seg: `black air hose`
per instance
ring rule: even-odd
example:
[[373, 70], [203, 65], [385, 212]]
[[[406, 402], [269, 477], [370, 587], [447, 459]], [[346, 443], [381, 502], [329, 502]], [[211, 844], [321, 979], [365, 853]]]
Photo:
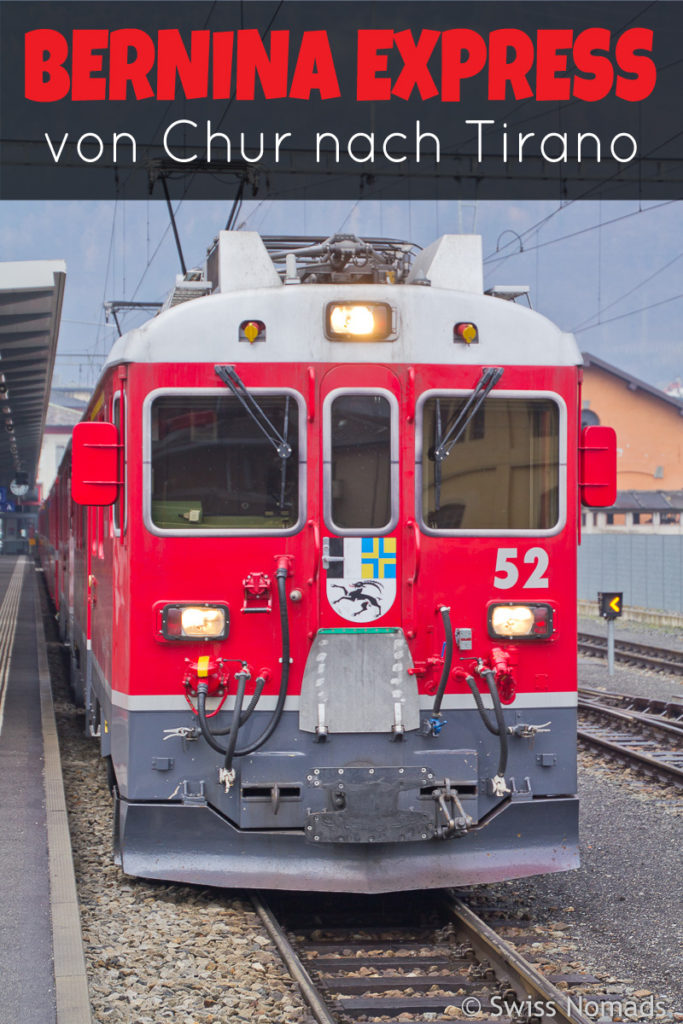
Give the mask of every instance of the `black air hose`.
[[198, 715], [201, 732], [203, 736], [212, 749], [225, 756], [226, 749], [215, 739], [208, 722], [206, 715], [206, 701], [208, 690], [207, 682], [200, 682], [197, 689], [198, 695], [197, 699], [198, 705]]
[[440, 714], [440, 710], [446, 686], [450, 673], [452, 661], [453, 647], [453, 634], [450, 617], [450, 608], [446, 606], [441, 606], [439, 610], [441, 614], [445, 631], [446, 644], [443, 668], [433, 706], [432, 714], [435, 718]]
[[499, 758], [497, 774], [503, 778], [507, 767], [508, 755], [508, 745], [507, 730], [493, 671], [489, 669], [481, 672], [485, 679], [493, 702], [496, 719], [496, 725], [492, 724], [487, 713], [475, 682], [472, 676], [467, 676], [466, 681], [471, 691], [481, 718], [488, 731], [499, 737]]
[[[206, 717], [206, 699], [208, 688], [204, 681], [198, 685], [198, 715], [202, 735], [210, 746], [225, 757], [225, 768], [230, 770], [234, 756], [243, 756], [253, 752], [264, 744], [270, 737], [280, 721], [287, 694], [290, 658], [290, 640], [286, 598], [286, 586], [287, 568], [278, 568], [276, 574], [278, 589], [282, 642], [282, 669], [280, 687], [277, 703], [268, 725], [257, 739], [243, 748], [236, 748], [237, 735], [240, 728], [252, 713], [266, 680], [260, 676], [256, 682], [256, 691], [244, 713], [241, 710], [246, 682], [243, 673], [238, 673], [238, 691], [231, 726], [220, 732], [212, 732]], [[223, 747], [214, 737], [218, 735], [229, 735], [230, 739], [227, 747]]]
[[483, 722], [488, 731], [494, 735], [499, 735], [499, 729], [497, 724], [492, 724], [488, 717], [488, 715], [474, 679], [470, 674], [466, 678], [466, 682], [470, 689], [474, 698], [478, 711]]
[[483, 671], [493, 703], [497, 721], [498, 733], [500, 744], [499, 762], [497, 775], [504, 777], [507, 766], [508, 756], [508, 746], [507, 729], [505, 723], [499, 694], [495, 681], [495, 677], [493, 671], [489, 669]]
[[261, 736], [247, 746], [234, 750], [234, 756], [243, 756], [253, 752], [264, 744], [271, 736], [278, 724], [282, 715], [287, 694], [290, 660], [290, 642], [289, 627], [286, 598], [286, 588], [287, 568], [280, 568], [275, 572], [278, 585], [278, 596], [280, 615], [282, 642], [282, 668], [280, 688], [277, 703], [271, 720]]
[[[240, 729], [250, 717], [255, 709], [266, 682], [265, 676], [259, 676], [256, 680], [255, 691], [250, 700], [245, 710], [241, 713], [239, 723]], [[229, 735], [231, 731], [232, 725], [222, 729], [213, 729], [211, 734], [215, 737]]]
[[237, 674], [238, 686], [235, 701], [232, 724], [225, 756], [224, 765], [226, 769], [230, 769], [236, 746], [240, 725], [241, 716], [246, 686], [249, 676], [247, 671], [244, 669]]

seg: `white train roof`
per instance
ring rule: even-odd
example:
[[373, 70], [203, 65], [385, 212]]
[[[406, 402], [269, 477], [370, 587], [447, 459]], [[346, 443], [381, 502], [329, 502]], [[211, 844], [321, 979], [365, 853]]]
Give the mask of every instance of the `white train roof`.
[[[301, 284], [294, 265], [301, 257], [288, 258], [287, 276], [280, 276], [258, 233], [222, 231], [208, 260], [203, 291], [213, 288], [211, 293], [169, 307], [148, 322], [120, 338], [112, 348], [104, 368], [121, 363], [209, 362], [214, 363], [284, 362], [425, 363], [468, 365], [580, 365], [583, 360], [572, 335], [565, 333], [545, 317], [521, 305], [482, 293], [481, 239], [477, 236], [444, 236], [417, 256], [402, 284], [341, 282]], [[323, 322], [328, 302], [371, 301], [387, 302], [395, 312], [397, 329], [395, 341], [351, 342], [327, 339]], [[453, 328], [457, 322], [473, 322], [478, 327], [478, 344], [453, 343]], [[240, 324], [254, 319], [265, 323], [265, 341], [240, 340]]]

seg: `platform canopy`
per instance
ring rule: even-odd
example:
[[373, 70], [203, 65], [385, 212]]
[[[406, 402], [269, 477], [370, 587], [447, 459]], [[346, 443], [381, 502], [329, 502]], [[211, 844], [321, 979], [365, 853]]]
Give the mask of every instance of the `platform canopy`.
[[60, 321], [66, 276], [66, 263], [62, 260], [0, 262], [0, 487], [9, 489], [11, 483], [19, 475], [33, 490], [47, 410]]

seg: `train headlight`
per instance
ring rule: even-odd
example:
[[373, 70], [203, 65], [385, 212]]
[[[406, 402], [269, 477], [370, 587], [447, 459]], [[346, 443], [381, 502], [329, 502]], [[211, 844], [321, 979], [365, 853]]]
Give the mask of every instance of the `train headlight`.
[[331, 303], [326, 306], [325, 328], [327, 337], [333, 340], [370, 341], [392, 340], [392, 308], [386, 303], [366, 303], [348, 302], [346, 303]]
[[490, 605], [488, 612], [488, 626], [489, 636], [496, 639], [546, 639], [553, 634], [553, 610], [550, 605], [537, 603], [522, 604], [514, 603]]
[[224, 639], [228, 636], [229, 620], [229, 613], [226, 605], [195, 604], [191, 605], [176, 604], [166, 606], [162, 613], [162, 631], [164, 638], [172, 640], [195, 640], [199, 639], [218, 640]]

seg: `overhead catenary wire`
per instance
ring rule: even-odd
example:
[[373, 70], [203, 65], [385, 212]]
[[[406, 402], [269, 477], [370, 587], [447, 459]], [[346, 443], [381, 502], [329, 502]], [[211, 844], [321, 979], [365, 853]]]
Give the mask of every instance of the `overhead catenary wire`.
[[[175, 225], [175, 221], [184, 202], [188, 192], [194, 181], [197, 172], [189, 174], [181, 197], [174, 211], [168, 196], [166, 181], [167, 175], [162, 178], [164, 185], [169, 210], [178, 247], [180, 245]], [[170, 229], [170, 224], [164, 232], [152, 255], [148, 260], [144, 271], [133, 293], [133, 299], [137, 294], [147, 273]], [[284, 0], [280, 0], [268, 24], [262, 34], [262, 38], [268, 34], [282, 7]], [[234, 221], [242, 205], [241, 196], [244, 186], [244, 178], [240, 180], [239, 195], [239, 201], [236, 208], [234, 203], [230, 216]], [[223, 122], [234, 101], [232, 96], [228, 101], [215, 128], [220, 129]], [[216, 0], [214, 0], [205, 20], [204, 27], [208, 25], [216, 5]]]
[[[666, 200], [649, 207], [630, 212], [600, 223], [593, 224], [573, 232], [523, 248], [525, 253], [557, 244], [587, 234], [600, 228], [618, 223], [636, 216], [640, 216], [671, 205], [680, 201], [678, 200]], [[484, 263], [500, 263], [520, 253], [516, 251], [512, 253], [502, 255], [497, 258], [495, 253], [484, 258]], [[550, 219], [550, 215], [542, 221], [520, 234], [522, 238], [542, 226], [544, 222]]]
[[642, 312], [655, 308], [683, 299], [683, 292], [665, 299], [651, 303], [633, 310], [581, 328], [575, 329], [574, 333], [582, 333], [588, 330], [594, 329], [619, 320], [624, 319]]
[[611, 302], [599, 308], [598, 311], [585, 318], [572, 328], [572, 332], [578, 332], [583, 329], [589, 329], [594, 326], [598, 326], [607, 321], [598, 320], [594, 325], [591, 321], [613, 307], [626, 298], [664, 272], [682, 257], [683, 253], [679, 253], [674, 257], [638, 283], [627, 290]]

